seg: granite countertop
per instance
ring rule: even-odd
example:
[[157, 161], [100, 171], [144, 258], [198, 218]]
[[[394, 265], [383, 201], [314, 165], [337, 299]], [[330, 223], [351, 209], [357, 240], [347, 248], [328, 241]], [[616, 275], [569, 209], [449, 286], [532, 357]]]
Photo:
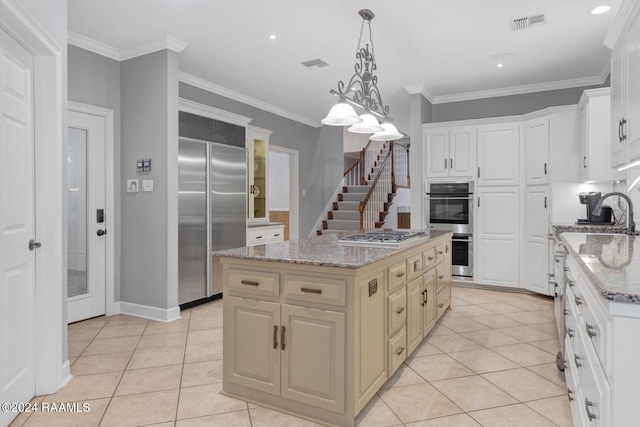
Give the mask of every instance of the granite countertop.
[[623, 234], [566, 231], [561, 233], [561, 238], [569, 252], [577, 259], [578, 263], [598, 292], [606, 299], [612, 301], [640, 304], [640, 238]]
[[437, 231], [431, 230], [428, 237], [413, 239], [407, 244], [397, 248], [374, 248], [358, 246], [350, 246], [333, 243], [348, 235], [356, 234], [356, 232], [344, 232], [304, 238], [297, 240], [272, 243], [213, 252], [213, 256], [232, 258], [322, 266], [348, 268], [358, 268], [375, 262], [446, 235], [450, 237], [453, 233], [446, 231]]

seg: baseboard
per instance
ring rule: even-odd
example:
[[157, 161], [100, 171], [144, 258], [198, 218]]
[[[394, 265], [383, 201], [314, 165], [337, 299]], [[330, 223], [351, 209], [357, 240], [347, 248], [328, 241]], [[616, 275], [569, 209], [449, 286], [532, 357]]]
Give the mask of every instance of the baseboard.
[[178, 306], [172, 307], [168, 309], [163, 309], [155, 307], [121, 301], [114, 304], [115, 314], [124, 314], [161, 322], [170, 322], [181, 318], [180, 313], [180, 307]]
[[61, 368], [61, 376], [62, 380], [61, 384], [61, 388], [65, 387], [71, 380], [73, 378], [70, 372], [70, 363], [68, 359], [63, 363], [63, 364]]

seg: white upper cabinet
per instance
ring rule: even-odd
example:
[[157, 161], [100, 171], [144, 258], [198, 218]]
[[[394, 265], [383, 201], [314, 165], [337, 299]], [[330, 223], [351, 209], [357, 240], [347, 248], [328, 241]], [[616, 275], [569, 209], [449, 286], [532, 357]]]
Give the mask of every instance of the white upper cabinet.
[[425, 144], [424, 157], [424, 163], [426, 166], [426, 178], [471, 177], [474, 173], [476, 162], [476, 127], [459, 127], [457, 128], [443, 128], [425, 129], [423, 133], [423, 140]]
[[526, 185], [549, 184], [549, 167], [550, 163], [549, 156], [549, 121], [548, 117], [541, 117], [525, 121], [525, 159]]
[[477, 156], [477, 182], [479, 186], [484, 185], [519, 185], [520, 157], [520, 123], [505, 123], [503, 124], [496, 124], [478, 126]]
[[610, 88], [605, 88], [585, 90], [579, 102], [580, 135], [581, 155], [580, 160], [581, 182], [625, 180], [625, 174], [611, 167], [610, 132], [611, 105]]
[[613, 51], [611, 55], [611, 136], [611, 166], [615, 167], [640, 157], [640, 81], [637, 77], [640, 72], [640, 1], [633, 0], [622, 4], [605, 42]]
[[260, 223], [265, 223], [269, 221], [268, 188], [268, 166], [269, 138], [272, 131], [251, 126], [247, 126], [247, 145], [248, 159], [247, 168], [248, 180], [247, 217], [249, 222]]

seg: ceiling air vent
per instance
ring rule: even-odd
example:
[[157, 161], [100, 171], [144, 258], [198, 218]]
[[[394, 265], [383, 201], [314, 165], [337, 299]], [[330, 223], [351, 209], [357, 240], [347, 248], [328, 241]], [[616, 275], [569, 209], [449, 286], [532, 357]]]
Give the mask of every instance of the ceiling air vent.
[[517, 31], [527, 29], [531, 27], [536, 25], [540, 25], [545, 23], [546, 19], [544, 14], [537, 15], [526, 17], [514, 19], [511, 21], [511, 25], [512, 31]]
[[300, 63], [308, 68], [320, 68], [327, 67], [329, 64], [324, 61], [320, 59], [314, 59], [312, 60], [305, 61]]

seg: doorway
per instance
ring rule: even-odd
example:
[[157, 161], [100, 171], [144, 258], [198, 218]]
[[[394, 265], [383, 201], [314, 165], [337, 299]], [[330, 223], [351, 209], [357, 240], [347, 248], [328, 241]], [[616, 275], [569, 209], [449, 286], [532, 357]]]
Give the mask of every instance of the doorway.
[[298, 192], [299, 186], [298, 163], [299, 154], [297, 150], [270, 144], [269, 149], [269, 221], [274, 222], [285, 222], [285, 239], [290, 240], [295, 240], [299, 238], [299, 197]]
[[112, 310], [107, 310], [107, 300], [112, 304], [114, 291], [113, 274], [108, 273], [113, 270], [113, 244], [115, 233], [113, 226], [114, 206], [107, 194], [113, 192], [112, 158], [113, 134], [112, 111], [83, 104], [70, 102], [68, 116], [68, 137], [67, 160], [68, 177], [67, 210], [67, 322], [70, 323], [106, 314], [111, 314]]

